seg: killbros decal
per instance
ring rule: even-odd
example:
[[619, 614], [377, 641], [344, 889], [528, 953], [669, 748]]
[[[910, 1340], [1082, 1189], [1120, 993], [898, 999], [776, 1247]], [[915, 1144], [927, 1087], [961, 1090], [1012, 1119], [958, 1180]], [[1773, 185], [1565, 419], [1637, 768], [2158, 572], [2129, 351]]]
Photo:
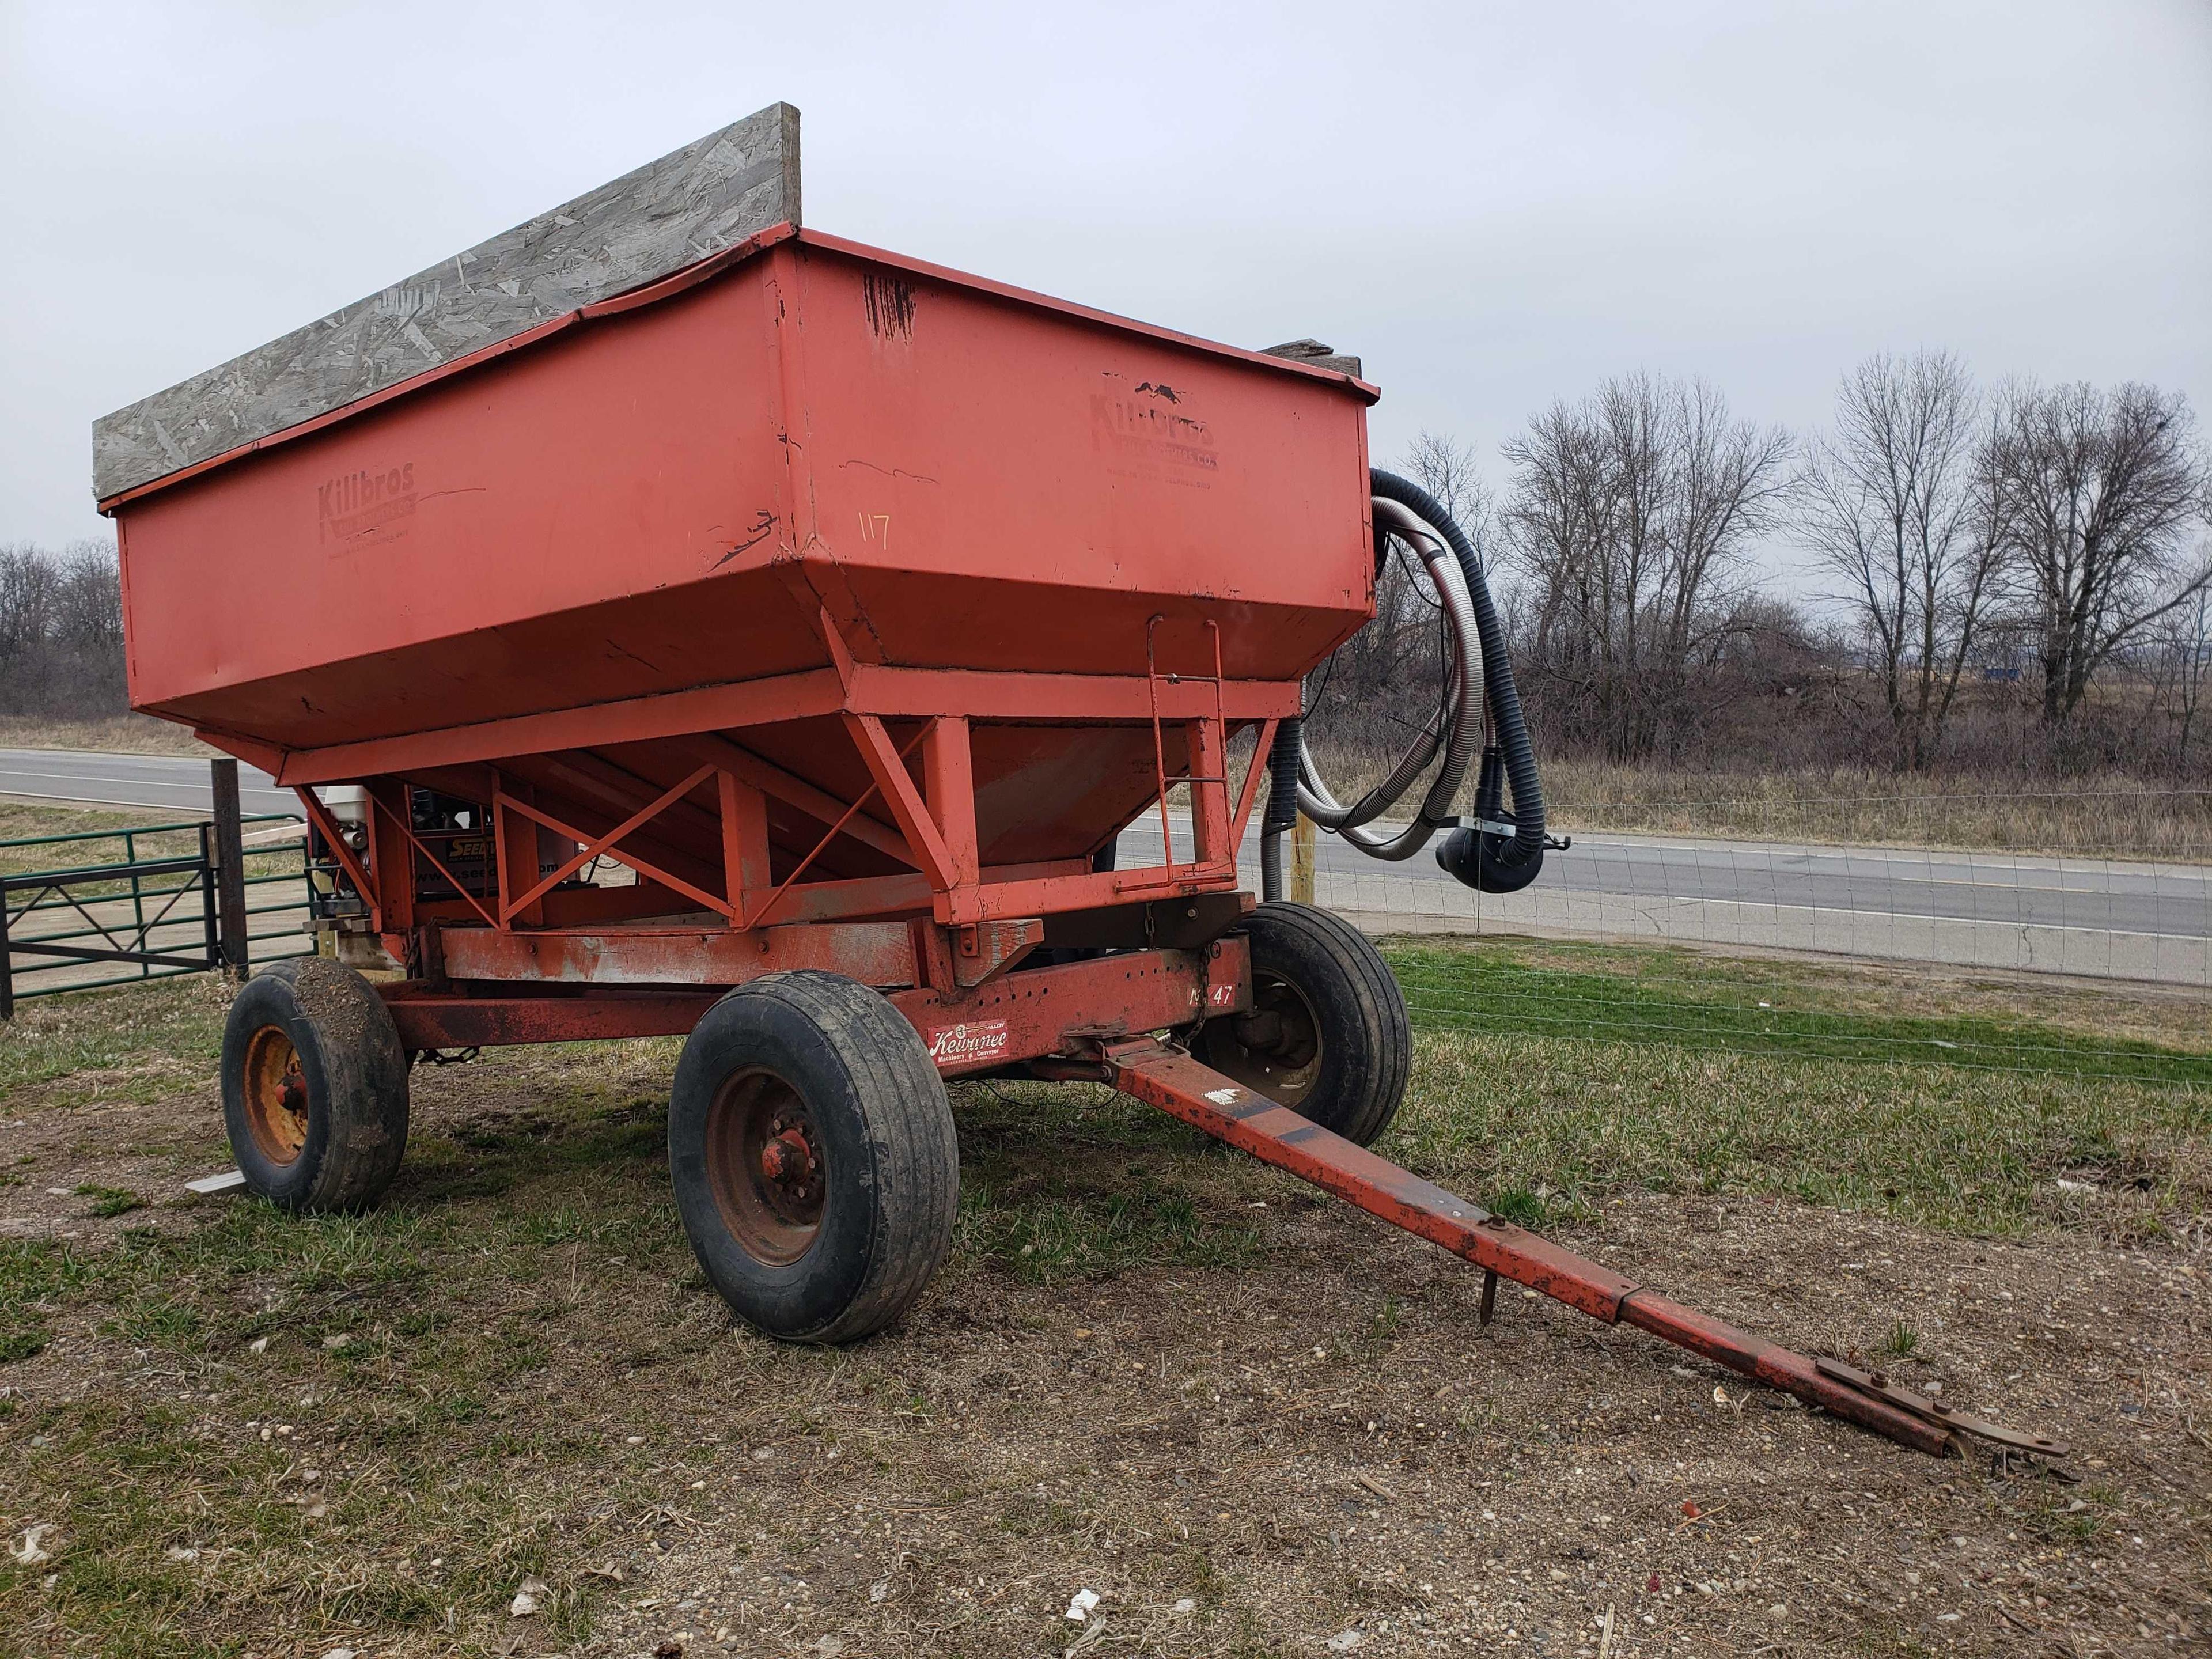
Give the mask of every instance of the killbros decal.
[[321, 483], [317, 489], [318, 542], [343, 549], [391, 540], [406, 533], [417, 501], [413, 461], [378, 470], [359, 470]]

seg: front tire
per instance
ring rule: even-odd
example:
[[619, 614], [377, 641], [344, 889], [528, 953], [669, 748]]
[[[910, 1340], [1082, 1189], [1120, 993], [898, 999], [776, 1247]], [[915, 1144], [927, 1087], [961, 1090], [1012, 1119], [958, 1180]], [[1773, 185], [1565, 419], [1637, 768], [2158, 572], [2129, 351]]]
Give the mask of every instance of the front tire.
[[672, 1182], [678, 1210], [702, 1271], [738, 1316], [779, 1339], [823, 1343], [854, 1341], [890, 1324], [920, 1294], [948, 1251], [958, 1195], [957, 1142], [945, 1087], [918, 1032], [881, 994], [838, 974], [806, 970], [766, 975], [729, 993], [701, 1021], [684, 1046], [672, 1091], [668, 1128]]
[[1382, 1134], [1399, 1108], [1409, 1075], [1411, 1036], [1402, 993], [1373, 942], [1334, 914], [1315, 907], [1279, 901], [1261, 904], [1242, 925], [1252, 957], [1253, 1007], [1247, 1013], [1220, 1016], [1204, 1023], [1191, 1046], [1196, 1058], [1246, 1087], [1365, 1147]]
[[224, 1115], [233, 1154], [250, 1188], [283, 1209], [303, 1212], [351, 1212], [368, 1207], [387, 1189], [404, 1155], [409, 1125], [408, 1064], [396, 1027], [384, 1002], [361, 974], [325, 958], [304, 957], [272, 963], [241, 987], [226, 1020], [222, 1062]]

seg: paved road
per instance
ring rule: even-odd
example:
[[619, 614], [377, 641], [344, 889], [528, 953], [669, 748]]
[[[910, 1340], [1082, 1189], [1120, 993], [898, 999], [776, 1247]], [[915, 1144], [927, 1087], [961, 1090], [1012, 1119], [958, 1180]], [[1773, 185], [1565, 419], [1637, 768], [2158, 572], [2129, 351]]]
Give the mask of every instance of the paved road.
[[[1521, 893], [1502, 897], [1475, 894], [1440, 871], [1427, 850], [1401, 864], [1381, 863], [1325, 835], [1317, 847], [1316, 898], [1376, 932], [1514, 933], [1716, 943], [2002, 969], [2030, 969], [2196, 985], [2212, 985], [2212, 866], [1597, 834], [1576, 836], [1571, 851], [1548, 854], [1540, 878]], [[1161, 838], [1155, 818], [1124, 833], [1124, 862], [1158, 861]], [[1257, 884], [1256, 849], [1247, 844], [1248, 880]]]
[[[13, 797], [176, 811], [181, 817], [205, 816], [210, 810], [210, 775], [205, 760], [155, 755], [70, 750], [0, 749], [0, 793]], [[277, 789], [267, 774], [240, 763], [241, 808], [247, 814], [299, 812], [298, 802], [289, 791]]]
[[[1377, 931], [1509, 932], [1703, 941], [2003, 969], [2033, 969], [2200, 985], [2212, 984], [2212, 866], [1597, 834], [1577, 837], [1571, 852], [1549, 854], [1542, 878], [1522, 893], [1502, 898], [1477, 895], [1444, 876], [1426, 851], [1403, 864], [1382, 864], [1324, 835], [1320, 844], [1317, 897]], [[0, 794], [205, 811], [209, 793], [205, 763], [167, 757], [0, 749]], [[296, 803], [261, 773], [240, 768], [246, 811], [294, 811]], [[1124, 835], [1124, 863], [1158, 860], [1157, 821], [1145, 820]], [[1256, 854], [1249, 843], [1249, 878], [1256, 884]]]

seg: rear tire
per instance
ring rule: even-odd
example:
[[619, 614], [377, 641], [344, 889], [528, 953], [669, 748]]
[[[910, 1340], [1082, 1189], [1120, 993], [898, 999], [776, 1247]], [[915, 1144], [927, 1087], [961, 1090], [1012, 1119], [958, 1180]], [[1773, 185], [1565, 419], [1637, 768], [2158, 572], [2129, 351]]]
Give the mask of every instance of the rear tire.
[[323, 957], [307, 957], [272, 963], [246, 982], [232, 1004], [226, 1024], [221, 1066], [226, 1127], [234, 1158], [250, 1188], [283, 1209], [303, 1212], [350, 1212], [369, 1207], [386, 1191], [404, 1156], [409, 1126], [408, 1060], [388, 1009], [362, 975]]
[[1373, 942], [1330, 911], [1285, 901], [1259, 905], [1240, 927], [1251, 945], [1254, 1006], [1249, 1013], [1219, 1016], [1203, 1024], [1190, 1047], [1199, 1060], [1255, 1092], [1364, 1147], [1388, 1127], [1401, 1103], [1409, 1074], [1411, 1036], [1402, 993]]
[[945, 1087], [918, 1032], [881, 994], [835, 973], [803, 970], [766, 975], [729, 993], [709, 1011], [688, 1039], [676, 1073], [668, 1124], [671, 1174], [677, 1206], [702, 1271], [738, 1316], [769, 1334], [789, 1340], [841, 1344], [869, 1335], [894, 1322], [928, 1284], [949, 1248], [958, 1195], [958, 1147]]

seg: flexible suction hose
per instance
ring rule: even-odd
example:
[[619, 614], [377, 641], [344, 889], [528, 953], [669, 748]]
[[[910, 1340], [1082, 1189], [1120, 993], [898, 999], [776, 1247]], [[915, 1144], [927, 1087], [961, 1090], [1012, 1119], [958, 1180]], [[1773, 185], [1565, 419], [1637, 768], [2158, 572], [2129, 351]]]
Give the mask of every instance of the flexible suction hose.
[[1513, 870], [1540, 857], [1545, 848], [1545, 810], [1536, 765], [1501, 625], [1474, 548], [1436, 498], [1415, 483], [1379, 469], [1370, 470], [1370, 490], [1409, 509], [1443, 535], [1465, 575], [1486, 666], [1486, 684], [1493, 731], [1502, 750], [1516, 817], [1516, 833], [1510, 844], [1497, 851], [1493, 860], [1500, 869]]
[[[1376, 537], [1395, 535], [1420, 556], [1443, 609], [1450, 658], [1438, 708], [1385, 781], [1347, 806], [1329, 792], [1304, 743], [1302, 720], [1282, 723], [1269, 757], [1270, 797], [1261, 826], [1261, 857], [1262, 896], [1271, 901], [1283, 896], [1279, 836], [1292, 826], [1298, 810], [1370, 855], [1394, 861], [1410, 858], [1446, 823], [1481, 732], [1480, 709], [1486, 699], [1515, 805], [1513, 836], [1457, 829], [1438, 860], [1462, 879], [1493, 890], [1510, 890], [1534, 877], [1545, 848], [1544, 811], [1534, 757], [1496, 610], [1473, 545], [1440, 504], [1417, 483], [1378, 469], [1370, 471]], [[1364, 828], [1401, 799], [1441, 752], [1444, 757], [1413, 821], [1395, 836], [1385, 836]], [[1485, 757], [1486, 778], [1495, 757]]]
[[1269, 793], [1262, 818], [1260, 851], [1262, 896], [1270, 900], [1281, 898], [1282, 881], [1280, 838], [1283, 832], [1294, 827], [1297, 811], [1297, 791], [1299, 762], [1303, 749], [1303, 718], [1292, 717], [1280, 722], [1269, 757]]
[[[1301, 811], [1370, 856], [1395, 862], [1412, 857], [1452, 817], [1452, 807], [1480, 733], [1484, 659], [1463, 571], [1439, 533], [1401, 505], [1379, 495], [1372, 503], [1377, 534], [1394, 533], [1419, 553], [1443, 608], [1450, 658], [1438, 708], [1422, 732], [1385, 779], [1348, 808], [1335, 800], [1309, 754], [1302, 750], [1297, 799]], [[1399, 801], [1442, 751], [1444, 757], [1413, 822], [1396, 836], [1384, 836], [1363, 828]]]

